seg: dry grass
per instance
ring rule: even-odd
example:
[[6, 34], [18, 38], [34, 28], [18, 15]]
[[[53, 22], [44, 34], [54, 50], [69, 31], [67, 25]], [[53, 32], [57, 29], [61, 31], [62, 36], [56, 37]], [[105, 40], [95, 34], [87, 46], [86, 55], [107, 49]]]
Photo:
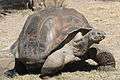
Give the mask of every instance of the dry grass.
[[[113, 51], [113, 54], [115, 57], [117, 65], [116, 66], [116, 70], [114, 71], [104, 71], [98, 72], [100, 71], [93, 70], [89, 72], [81, 71], [71, 72], [65, 72], [58, 76], [56, 76], [54, 77], [58, 80], [120, 80], [120, 53], [119, 55], [120, 49], [119, 51], [120, 47], [120, 3], [118, 2], [99, 2], [101, 1], [94, 2], [96, 1], [90, 2], [84, 2], [79, 0], [75, 0], [71, 2], [70, 2], [68, 6], [76, 9], [80, 12], [85, 15], [85, 16], [88, 20], [91, 25], [96, 28], [104, 31], [107, 33], [107, 37], [106, 38], [101, 44], [103, 44], [108, 48], [109, 48], [112, 53]], [[22, 14], [20, 13], [8, 15], [5, 19], [0, 22], [0, 49], [2, 49], [12, 44], [17, 38], [21, 30], [26, 19], [28, 15], [26, 11], [25, 10], [25, 14], [24, 11]], [[39, 75], [26, 75], [24, 76], [18, 76], [9, 80], [40, 80]], [[6, 80], [8, 79], [2, 78], [0, 80]], [[91, 0], [86, 0], [89, 1]]]

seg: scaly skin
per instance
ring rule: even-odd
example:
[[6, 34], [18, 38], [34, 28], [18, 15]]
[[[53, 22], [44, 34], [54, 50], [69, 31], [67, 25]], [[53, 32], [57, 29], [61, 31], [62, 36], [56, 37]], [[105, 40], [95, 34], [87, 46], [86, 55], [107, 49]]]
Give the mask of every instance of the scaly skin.
[[99, 45], [101, 44], [97, 45], [95, 44], [91, 46], [87, 51], [84, 56], [85, 58], [83, 59], [92, 59], [96, 62], [98, 63], [98, 70], [107, 70], [105, 71], [111, 70], [115, 70], [116, 62], [115, 64], [115, 59], [111, 52], [112, 51], [110, 51], [107, 49], [106, 48], [104, 45]]

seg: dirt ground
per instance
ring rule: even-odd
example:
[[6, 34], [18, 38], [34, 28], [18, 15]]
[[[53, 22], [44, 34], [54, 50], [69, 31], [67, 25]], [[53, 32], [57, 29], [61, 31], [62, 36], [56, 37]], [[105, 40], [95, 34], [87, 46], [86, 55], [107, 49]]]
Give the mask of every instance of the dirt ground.
[[[92, 26], [97, 29], [105, 31], [107, 33], [107, 37], [100, 43], [104, 45], [111, 51], [115, 58], [116, 62], [116, 70], [114, 71], [104, 71], [98, 72], [100, 71], [93, 70], [89, 72], [84, 71], [66, 72], [63, 73], [59, 75], [54, 77], [55, 78], [50, 80], [55, 80], [91, 80], [120, 80], [120, 2], [110, 2], [112, 1], [106, 2], [99, 1], [85, 0], [71, 0], [67, 6], [73, 8], [77, 10], [85, 16], [90, 24]], [[18, 12], [12, 14], [8, 14], [6, 17], [2, 18], [0, 18], [0, 50], [7, 48], [12, 45], [13, 42], [17, 39], [22, 28], [24, 24], [26, 19], [32, 12], [29, 10], [24, 10], [20, 11], [16, 11]], [[35, 75], [31, 74], [31, 75], [18, 76], [9, 80], [40, 80], [39, 75]], [[1, 79], [0, 80], [8, 80], [5, 78], [1, 77]]]

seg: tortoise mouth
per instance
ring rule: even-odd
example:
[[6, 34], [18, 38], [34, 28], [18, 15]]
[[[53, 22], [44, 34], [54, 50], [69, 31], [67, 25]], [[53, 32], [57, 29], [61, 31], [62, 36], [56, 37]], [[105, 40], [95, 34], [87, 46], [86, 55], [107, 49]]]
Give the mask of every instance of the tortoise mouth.
[[100, 38], [94, 41], [96, 42], [94, 43], [99, 44], [104, 38], [105, 40], [105, 36]]

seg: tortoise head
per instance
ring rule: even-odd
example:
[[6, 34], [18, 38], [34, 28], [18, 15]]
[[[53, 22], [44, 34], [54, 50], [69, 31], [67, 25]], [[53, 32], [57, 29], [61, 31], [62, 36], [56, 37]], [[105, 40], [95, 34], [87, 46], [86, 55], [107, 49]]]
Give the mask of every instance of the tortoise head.
[[96, 29], [92, 30], [89, 32], [89, 37], [90, 41], [93, 41], [91, 42], [99, 44], [100, 40], [101, 42], [105, 37], [106, 33], [102, 31], [98, 30], [94, 30]]

